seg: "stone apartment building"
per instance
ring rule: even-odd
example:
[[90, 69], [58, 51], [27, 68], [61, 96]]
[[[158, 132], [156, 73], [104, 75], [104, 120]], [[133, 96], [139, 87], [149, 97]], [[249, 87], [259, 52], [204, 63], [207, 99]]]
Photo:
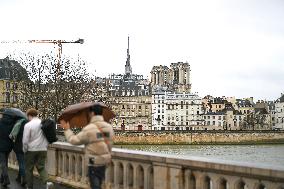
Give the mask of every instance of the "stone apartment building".
[[21, 90], [20, 92], [21, 87], [20, 87], [23, 83], [19, 81], [27, 80], [28, 78], [26, 70], [16, 61], [10, 59], [7, 57], [3, 59], [0, 59], [0, 108], [11, 107], [17, 107], [18, 102], [21, 97]]
[[203, 116], [204, 122], [204, 129], [207, 130], [241, 130], [244, 118], [244, 117], [242, 113], [236, 109], [236, 105], [231, 102], [235, 102], [235, 98], [233, 97], [212, 97], [206, 96], [206, 97], [202, 99], [203, 103], [204, 112]]
[[157, 91], [152, 93], [152, 130], [200, 130], [203, 126], [203, 124], [202, 113], [203, 115], [201, 99], [197, 94], [185, 93], [177, 93], [173, 92], [161, 91], [159, 92]]
[[278, 130], [284, 130], [284, 93], [282, 93], [280, 98], [276, 100], [275, 105], [275, 118], [276, 122], [274, 127], [273, 128], [273, 129]]
[[113, 124], [113, 128], [117, 130], [151, 130], [151, 114], [152, 116], [151, 109], [151, 96], [123, 96], [119, 97], [109, 97], [109, 102], [110, 100], [112, 110], [116, 113], [116, 117], [112, 123]]
[[272, 128], [272, 114], [267, 101], [260, 100], [256, 102], [254, 106], [254, 130], [271, 130]]

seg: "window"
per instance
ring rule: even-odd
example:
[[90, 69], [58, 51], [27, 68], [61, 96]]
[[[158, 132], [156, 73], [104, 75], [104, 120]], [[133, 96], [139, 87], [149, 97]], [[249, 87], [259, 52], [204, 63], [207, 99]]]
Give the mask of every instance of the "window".
[[14, 83], [13, 88], [15, 90], [19, 89], [18, 88], [18, 87], [17, 83]]
[[139, 106], [139, 109], [141, 109], [141, 106]]
[[215, 116], [213, 116], [213, 119], [215, 119]]
[[15, 95], [13, 97], [13, 103], [16, 103], [18, 101], [18, 97], [19, 96]]
[[6, 89], [9, 90], [10, 88], [10, 82], [6, 82]]
[[10, 103], [10, 93], [8, 91], [6, 94], [6, 103]]
[[215, 121], [213, 121], [213, 125], [215, 125]]

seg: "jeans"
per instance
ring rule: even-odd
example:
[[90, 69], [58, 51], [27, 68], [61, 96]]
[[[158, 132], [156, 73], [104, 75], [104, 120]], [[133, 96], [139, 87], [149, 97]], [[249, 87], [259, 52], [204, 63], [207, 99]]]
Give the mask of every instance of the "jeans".
[[1, 183], [8, 184], [10, 183], [8, 173], [8, 160], [9, 152], [0, 152], [0, 157], [1, 173], [1, 179], [0, 177]]
[[88, 175], [91, 187], [91, 189], [101, 189], [101, 186], [103, 182], [105, 179], [105, 172], [106, 166], [102, 166], [96, 167], [92, 166], [88, 166]]
[[16, 157], [18, 162], [19, 168], [19, 176], [20, 176], [24, 177], [25, 175], [25, 166], [24, 153], [16, 153]]
[[34, 166], [36, 167], [41, 179], [44, 184], [48, 181], [48, 176], [47, 172], [45, 168], [45, 164], [47, 157], [47, 152], [45, 151], [27, 151], [29, 152], [25, 153], [25, 164], [26, 168], [25, 170], [27, 186], [30, 188], [33, 188], [33, 174]]

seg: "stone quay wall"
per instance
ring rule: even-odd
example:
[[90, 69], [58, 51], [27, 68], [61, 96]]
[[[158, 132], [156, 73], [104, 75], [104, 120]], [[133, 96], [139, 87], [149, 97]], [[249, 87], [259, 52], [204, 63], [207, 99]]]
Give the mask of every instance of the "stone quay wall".
[[159, 145], [174, 144], [228, 144], [255, 144], [278, 143], [284, 143], [284, 131], [192, 131], [185, 132], [187, 131], [145, 131], [141, 132], [125, 131], [116, 131], [115, 134], [114, 143], [119, 145], [128, 144], [138, 145], [139, 144]]
[[[253, 164], [225, 161], [196, 157], [179, 158], [172, 155], [163, 155], [155, 153], [145, 152], [114, 148], [112, 152], [112, 161], [107, 167], [105, 175], [106, 180], [103, 189], [284, 189], [284, 168], [269, 166], [263, 166], [259, 164]], [[56, 181], [68, 185], [73, 188], [89, 189], [88, 179], [86, 174], [87, 170], [86, 164], [84, 160], [84, 150], [83, 146], [73, 146], [67, 143], [57, 142], [49, 146], [47, 154], [47, 170], [50, 177]], [[9, 159], [9, 168], [18, 169], [15, 153], [11, 153]]]

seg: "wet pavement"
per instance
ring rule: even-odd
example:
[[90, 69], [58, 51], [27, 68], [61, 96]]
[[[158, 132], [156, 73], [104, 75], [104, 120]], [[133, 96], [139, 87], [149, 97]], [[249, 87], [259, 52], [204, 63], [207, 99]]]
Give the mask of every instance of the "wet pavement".
[[[17, 172], [13, 170], [9, 170], [9, 176], [11, 184], [6, 187], [6, 188], [1, 186], [0, 189], [23, 189], [25, 188], [20, 185], [20, 184], [16, 182]], [[46, 189], [46, 186], [40, 182], [40, 179], [36, 177], [34, 177], [34, 187], [32, 188], [37, 189]], [[55, 187], [53, 188], [58, 189], [69, 189], [71, 188], [66, 186], [60, 185], [55, 183]]]

